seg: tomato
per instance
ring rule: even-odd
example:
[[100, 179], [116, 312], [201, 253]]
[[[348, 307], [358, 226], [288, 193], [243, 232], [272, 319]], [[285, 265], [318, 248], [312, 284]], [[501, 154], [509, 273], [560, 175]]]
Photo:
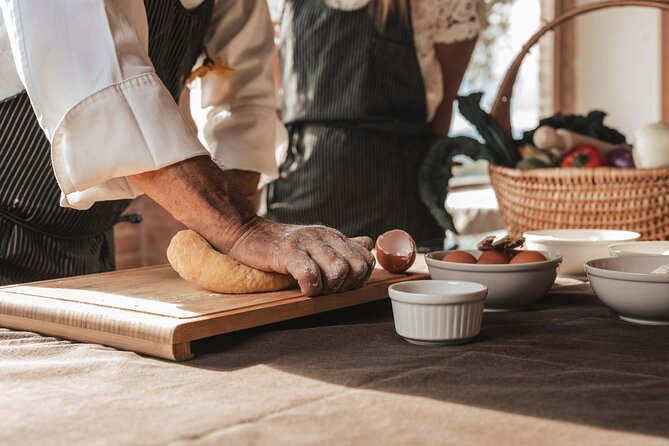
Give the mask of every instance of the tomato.
[[577, 147], [567, 153], [563, 159], [562, 163], [562, 167], [587, 168], [591, 168], [607, 166], [608, 164], [605, 158], [599, 150], [595, 146], [584, 144]]

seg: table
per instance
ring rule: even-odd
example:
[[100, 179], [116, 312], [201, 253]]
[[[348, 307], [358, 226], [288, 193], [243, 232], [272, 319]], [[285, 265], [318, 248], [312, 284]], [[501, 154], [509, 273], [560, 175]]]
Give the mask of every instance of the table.
[[92, 344], [79, 344], [28, 333], [0, 329], [0, 444], [24, 445], [43, 444], [140, 444], [144, 445], [295, 444], [628, 444], [669, 445], [669, 330], [664, 327], [637, 326], [621, 321], [593, 296], [587, 284], [557, 288], [530, 311], [485, 314], [482, 332], [470, 345], [447, 347], [421, 347], [408, 344], [395, 334], [388, 300], [194, 343], [197, 359], [180, 365]]

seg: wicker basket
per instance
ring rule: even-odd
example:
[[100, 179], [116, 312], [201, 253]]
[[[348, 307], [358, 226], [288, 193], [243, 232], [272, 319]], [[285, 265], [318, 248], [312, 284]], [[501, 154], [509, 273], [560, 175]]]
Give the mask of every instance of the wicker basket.
[[[521, 170], [495, 166], [490, 166], [491, 182], [497, 197], [502, 218], [510, 233], [519, 235], [528, 230], [561, 228], [566, 229], [623, 229], [639, 232], [645, 240], [669, 240], [669, 168], [653, 169], [630, 169], [604, 168], [589, 169], [563, 168]], [[529, 40], [511, 66], [502, 84], [491, 113], [506, 132], [511, 135], [510, 108], [512, 91], [521, 64], [525, 56], [544, 34], [574, 17], [600, 9], [630, 6], [651, 7], [669, 11], [669, 2], [656, 0], [621, 0], [595, 3], [572, 9], [546, 25]]]

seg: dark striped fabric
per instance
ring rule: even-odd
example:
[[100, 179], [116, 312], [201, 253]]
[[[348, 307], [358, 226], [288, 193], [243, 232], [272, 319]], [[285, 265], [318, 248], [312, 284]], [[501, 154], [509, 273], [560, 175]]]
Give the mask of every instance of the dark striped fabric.
[[287, 0], [282, 19], [280, 50], [284, 96], [283, 117], [289, 131], [289, 151], [280, 168], [280, 178], [268, 186], [268, 217], [279, 221], [303, 224], [323, 224], [337, 228], [348, 236], [368, 235], [374, 238], [389, 229], [401, 228], [413, 235], [419, 245], [426, 247], [442, 247], [444, 234], [420, 200], [416, 175], [428, 148], [425, 95], [422, 78], [415, 51], [411, 26], [391, 15], [385, 30], [379, 33], [367, 8], [355, 11], [331, 10], [320, 0]]
[[185, 9], [179, 0], [144, 0], [149, 28], [149, 55], [157, 73], [176, 101], [177, 101], [198, 57], [201, 55], [204, 41], [210, 25], [215, 0], [206, 0], [195, 9]]
[[414, 46], [411, 26], [399, 23], [396, 16], [391, 15], [383, 33], [378, 31], [367, 7], [356, 11], [330, 9], [320, 0], [286, 0], [280, 38], [280, 51], [284, 97], [282, 116], [286, 124], [316, 122], [377, 129], [387, 131], [423, 135], [427, 132], [426, 121], [425, 92]]
[[[52, 171], [49, 143], [38, 124], [27, 95], [23, 93], [0, 101], [0, 285], [112, 270], [115, 266], [112, 228], [130, 200], [99, 202], [87, 211], [60, 208], [59, 203], [60, 191]], [[213, 8], [213, 0], [208, 0], [194, 10], [184, 10], [179, 0], [147, 0], [145, 4], [149, 23], [150, 55], [157, 72], [175, 99], [179, 96], [185, 80], [200, 53]]]
[[51, 168], [50, 157], [50, 145], [39, 126], [26, 92], [0, 103], [0, 284], [6, 284], [108, 270], [114, 268], [112, 225], [127, 205], [127, 201], [106, 202], [97, 204], [87, 211], [78, 211], [59, 207], [60, 192]]

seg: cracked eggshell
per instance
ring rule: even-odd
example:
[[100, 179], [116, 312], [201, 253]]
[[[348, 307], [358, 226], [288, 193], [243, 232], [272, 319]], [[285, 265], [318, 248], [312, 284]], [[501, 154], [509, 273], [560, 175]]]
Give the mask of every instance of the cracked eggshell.
[[409, 234], [402, 230], [397, 229], [386, 232], [377, 238], [376, 245], [376, 256], [379, 263], [386, 271], [395, 274], [403, 273], [411, 267], [415, 260], [417, 251], [415, 241]]

